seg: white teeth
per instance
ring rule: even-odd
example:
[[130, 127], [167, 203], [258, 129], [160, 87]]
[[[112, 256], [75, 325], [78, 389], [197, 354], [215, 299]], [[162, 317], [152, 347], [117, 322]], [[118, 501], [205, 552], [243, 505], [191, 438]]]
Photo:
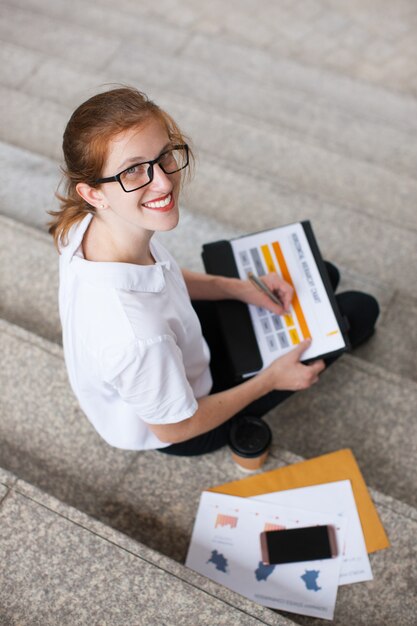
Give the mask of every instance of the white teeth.
[[154, 202], [145, 203], [144, 206], [155, 209], [162, 208], [168, 205], [171, 201], [171, 194], [169, 194], [162, 200]]

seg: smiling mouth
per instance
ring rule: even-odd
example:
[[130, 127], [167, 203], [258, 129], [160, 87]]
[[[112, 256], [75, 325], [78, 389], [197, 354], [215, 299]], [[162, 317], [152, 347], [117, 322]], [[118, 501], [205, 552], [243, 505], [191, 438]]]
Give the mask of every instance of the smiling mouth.
[[158, 198], [151, 202], [143, 203], [144, 207], [149, 209], [163, 211], [167, 211], [171, 209], [174, 205], [174, 199], [172, 193], [170, 193], [165, 196]]

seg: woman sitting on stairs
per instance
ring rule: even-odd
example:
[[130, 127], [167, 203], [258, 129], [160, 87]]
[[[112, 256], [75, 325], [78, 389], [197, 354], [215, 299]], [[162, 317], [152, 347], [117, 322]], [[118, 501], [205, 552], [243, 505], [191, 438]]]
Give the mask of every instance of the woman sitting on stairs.
[[[60, 254], [60, 283], [59, 300], [65, 358], [71, 385], [82, 409], [96, 430], [110, 445], [130, 450], [155, 449], [175, 455], [196, 455], [216, 450], [227, 443], [230, 425], [243, 414], [261, 417], [295, 391], [305, 389], [316, 383], [326, 364], [322, 359], [305, 366], [299, 359], [311, 343], [305, 341], [245, 382], [236, 385], [229, 371], [215, 312], [215, 300], [234, 299], [266, 308], [280, 316], [290, 307], [293, 289], [274, 272], [265, 276], [264, 281], [280, 298], [284, 306], [276, 304], [249, 281], [202, 274], [181, 269], [153, 234], [175, 229], [179, 219], [179, 197], [184, 176], [192, 161], [192, 151], [174, 120], [135, 88], [121, 87], [94, 96], [79, 106], [69, 120], [63, 138], [66, 192], [59, 196], [60, 209], [52, 213], [50, 229]], [[379, 309], [374, 297], [358, 292], [348, 292], [336, 296], [341, 311], [350, 322], [349, 336], [352, 348], [365, 341], [373, 332]], [[327, 263], [330, 279], [335, 290], [339, 279], [337, 268]]]

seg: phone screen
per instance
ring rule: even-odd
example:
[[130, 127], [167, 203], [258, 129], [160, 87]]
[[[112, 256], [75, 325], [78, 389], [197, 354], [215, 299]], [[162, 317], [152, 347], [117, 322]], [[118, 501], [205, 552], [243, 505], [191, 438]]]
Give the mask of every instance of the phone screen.
[[337, 555], [337, 547], [335, 529], [333, 526], [326, 525], [301, 528], [269, 531], [261, 533], [261, 541], [262, 559], [265, 564], [275, 564], [331, 558]]

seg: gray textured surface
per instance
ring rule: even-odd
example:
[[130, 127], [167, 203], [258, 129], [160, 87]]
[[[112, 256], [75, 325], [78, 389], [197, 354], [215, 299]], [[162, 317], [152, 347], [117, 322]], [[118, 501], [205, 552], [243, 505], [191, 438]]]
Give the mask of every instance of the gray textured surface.
[[[155, 550], [130, 538], [125, 534], [113, 529], [97, 520], [64, 503], [23, 481], [19, 480], [16, 486], [15, 491], [46, 508], [50, 511], [72, 522], [78, 526], [102, 538], [125, 551], [136, 556], [183, 581], [202, 590], [211, 596], [215, 596], [229, 605], [235, 606], [240, 610], [260, 619], [265, 623], [280, 624], [287, 624], [285, 620], [278, 615], [252, 602], [186, 567]], [[394, 506], [398, 506], [397, 501], [389, 500]]]
[[[5, 624], [32, 624], [36, 614], [36, 623], [54, 624], [85, 623], [115, 624], [146, 623], [169, 624], [167, 605], [179, 624], [195, 623], [196, 602], [200, 603], [198, 624], [246, 624], [259, 623], [283, 625], [289, 623], [281, 615], [258, 606], [197, 574], [164, 556], [91, 518], [20, 480], [11, 487], [7, 499], [0, 505], [1, 533], [0, 550], [6, 582], [2, 588], [3, 619], [7, 617]], [[414, 624], [416, 602], [413, 592], [416, 582], [414, 563], [416, 550], [414, 538], [417, 528], [416, 510], [374, 491], [373, 497], [391, 542], [389, 549], [372, 554], [370, 558], [374, 576], [371, 582], [339, 588], [334, 624], [340, 625], [353, 623], [365, 626], [396, 623], [406, 626]], [[275, 449], [277, 463], [301, 460], [295, 456]], [[289, 619], [301, 624], [318, 624], [322, 621], [288, 614]], [[204, 468], [211, 479], [218, 477], [219, 472], [213, 467]], [[13, 581], [19, 585], [20, 593], [16, 596]]]
[[[253, 625], [261, 623], [286, 624], [287, 620], [264, 609], [266, 620], [261, 621], [247, 613], [251, 608], [251, 603], [241, 603], [240, 598], [234, 602], [231, 593], [231, 606], [221, 600], [140, 557], [87, 530], [14, 491], [0, 509], [1, 531], [0, 549], [3, 575], [2, 592], [2, 624], [28, 624], [39, 623], [51, 625], [60, 624], [169, 624], [175, 614], [175, 624], [186, 625], [193, 623], [208, 624]], [[242, 611], [233, 605], [247, 604]], [[20, 591], [16, 595], [16, 585]]]
[[[413, 0], [352, 0], [348, 3], [330, 3], [326, 0], [285, 0], [278, 2], [167, 0], [156, 3], [104, 0], [4, 0], [0, 10], [0, 165], [4, 174], [0, 192], [0, 213], [44, 230], [45, 210], [54, 207], [62, 131], [71, 109], [105, 83], [123, 80], [142, 88], [175, 115], [193, 139], [198, 156], [197, 174], [182, 203], [186, 206], [180, 228], [165, 238], [180, 262], [199, 269], [201, 242], [307, 218], [311, 219], [325, 257], [342, 267], [342, 289], [361, 288], [377, 296], [383, 309], [377, 335], [368, 344], [330, 370], [315, 389], [291, 399], [268, 418], [274, 429], [274, 447], [265, 469], [296, 460], [284, 447], [308, 456], [350, 444], [370, 485], [414, 503], [415, 414], [416, 398], [415, 268], [417, 261], [416, 181], [417, 91], [416, 7]], [[37, 334], [59, 343], [60, 334], [56, 303], [57, 267], [52, 244], [39, 234], [2, 220], [0, 224], [0, 315], [36, 333], [29, 334], [2, 323], [3, 353], [0, 462], [35, 484], [175, 558], [183, 560], [200, 489], [241, 476], [225, 450], [203, 459], [179, 461], [155, 453], [123, 454], [102, 444], [78, 409], [68, 387], [59, 346], [43, 342]], [[6, 562], [11, 575], [0, 595], [17, 611], [7, 624], [48, 623], [45, 606], [53, 607], [51, 623], [120, 623], [135, 623], [138, 567], [126, 578], [126, 566], [134, 553], [147, 562], [146, 576], [155, 565], [174, 576], [174, 582], [163, 573], [158, 576], [170, 593], [197, 584], [209, 598], [207, 623], [245, 623], [247, 613], [266, 623], [279, 623], [280, 617], [255, 606], [248, 611], [246, 601], [187, 571], [176, 562], [93, 520], [20, 482], [17, 495], [14, 475], [0, 470], [0, 498], [9, 551], [14, 546], [20, 557], [20, 570], [12, 558]], [[411, 624], [417, 611], [413, 601], [416, 508], [373, 493], [394, 547], [372, 556], [375, 581], [339, 590], [336, 624]], [[172, 614], [155, 621], [151, 610], [159, 610], [160, 596], [147, 605], [146, 623], [193, 623], [184, 612], [189, 604], [185, 590], [185, 604], [173, 603]], [[78, 566], [72, 551], [79, 540], [88, 577], [73, 575], [65, 582], [65, 561]], [[98, 609], [88, 595], [103, 598], [120, 591], [107, 616], [105, 598]], [[101, 565], [115, 561], [117, 586], [108, 587], [108, 574]], [[45, 550], [40, 558], [30, 542], [31, 537]], [[175, 498], [161, 486], [173, 480]], [[215, 595], [227, 606], [222, 618]], [[31, 604], [39, 611], [39, 620], [28, 611]], [[316, 621], [297, 617], [298, 622], [312, 625]], [[194, 590], [191, 595], [198, 605], [201, 593]]]
[[1, 352], [3, 361], [1, 388], [8, 391], [1, 398], [2, 433], [0, 451], [3, 467], [43, 488], [63, 500], [77, 504], [80, 508], [90, 511], [96, 501], [113, 489], [122, 475], [128, 468], [135, 454], [110, 447], [101, 440], [83, 416], [69, 388], [60, 348], [54, 345], [40, 342], [36, 346], [36, 338], [21, 330], [18, 338], [9, 334], [6, 326], [6, 333], [1, 332], [2, 342]]
[[283, 447], [308, 458], [326, 452], [345, 446], [352, 448], [368, 484], [378, 490], [392, 495], [417, 507], [417, 497], [414, 462], [417, 457], [417, 425], [416, 420], [417, 384], [389, 374], [382, 368], [361, 362], [358, 358], [351, 356], [334, 363], [321, 378], [320, 384], [294, 396], [269, 414], [268, 422], [274, 425], [275, 436]]
[[1, 504], [1, 503], [7, 494], [8, 493], [8, 489], [5, 485], [1, 484], [0, 485], [0, 506]]
[[28, 44], [37, 51], [52, 55], [56, 54], [70, 62], [77, 63], [94, 69], [102, 67], [112, 56], [118, 48], [119, 42], [117, 37], [113, 38], [109, 35], [96, 34], [85, 24], [75, 29], [68, 28], [68, 24], [25, 8], [21, 9], [2, 3], [0, 18], [0, 37], [7, 42], [24, 47]]
[[[123, 477], [116, 490], [109, 495], [109, 499], [100, 512], [102, 519], [117, 529], [176, 560], [184, 563], [201, 492], [214, 485], [233, 480], [238, 480], [245, 476], [232, 460], [228, 449], [224, 448], [214, 453], [201, 457], [179, 459], [171, 456], [166, 456], [156, 451], [138, 455], [128, 472]], [[283, 464], [278, 451], [274, 445], [262, 471], [267, 471]], [[150, 467], [158, 469], [149, 476]]]
[[376, 338], [360, 347], [356, 352], [356, 356], [381, 365], [388, 370], [406, 378], [410, 378], [417, 382], [417, 323], [417, 300], [413, 296], [416, 292], [412, 290], [410, 294], [394, 292], [390, 302], [383, 312], [379, 328], [383, 334], [383, 341]]
[[61, 342], [61, 328], [58, 309], [58, 271], [57, 254], [50, 238], [34, 229], [29, 229], [25, 226], [1, 216], [0, 221], [0, 286], [2, 294], [0, 302], [0, 313], [1, 317], [30, 330], [54, 342]]
[[16, 481], [17, 480], [16, 476], [12, 473], [0, 467], [0, 484], [7, 487], [13, 485]]

